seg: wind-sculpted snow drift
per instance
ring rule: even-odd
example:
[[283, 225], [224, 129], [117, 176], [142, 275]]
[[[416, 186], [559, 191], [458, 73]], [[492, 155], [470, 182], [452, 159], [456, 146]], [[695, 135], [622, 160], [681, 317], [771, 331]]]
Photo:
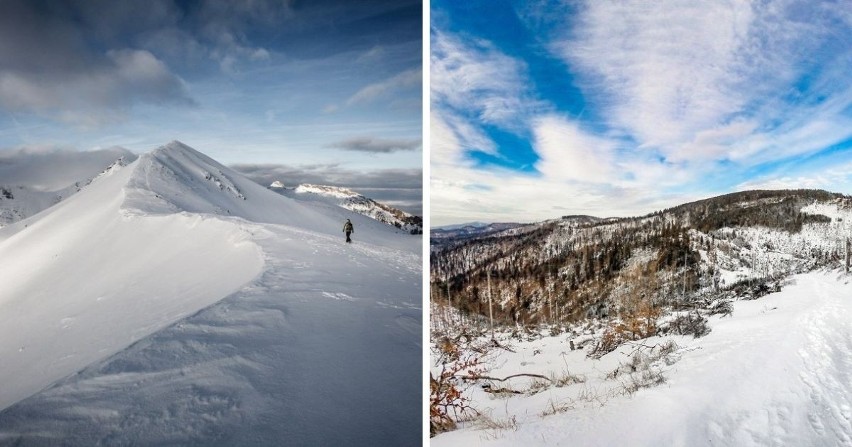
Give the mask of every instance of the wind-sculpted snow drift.
[[[253, 439], [256, 444], [278, 444], [285, 437], [310, 443], [348, 439], [360, 443], [396, 443], [419, 439], [420, 241], [342, 209], [320, 208], [273, 193], [179, 142], [171, 142], [123, 168], [113, 169], [72, 197], [32, 217], [0, 230], [0, 408], [0, 444], [180, 444], [231, 445]], [[343, 245], [341, 227], [347, 216], [356, 224], [355, 245]], [[368, 415], [363, 409], [383, 407]]]

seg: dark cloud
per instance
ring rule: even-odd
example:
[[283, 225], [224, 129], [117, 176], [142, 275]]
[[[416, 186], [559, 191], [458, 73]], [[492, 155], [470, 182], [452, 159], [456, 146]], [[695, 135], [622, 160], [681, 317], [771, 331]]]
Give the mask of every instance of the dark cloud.
[[[395, 43], [414, 42], [419, 49], [422, 36], [422, 5], [420, 0], [375, 0], [363, 1], [316, 0], [312, 1], [293, 1], [290, 10], [291, 15], [266, 36], [278, 42], [278, 49], [289, 57], [300, 59], [310, 59], [353, 51], [369, 50], [380, 44], [386, 44], [390, 35]], [[307, 30], [311, 30], [311, 38], [306, 39], [303, 33]], [[416, 55], [418, 60], [420, 55], [418, 51]]]
[[[87, 5], [87, 17], [93, 28], [106, 30], [104, 36], [132, 36], [133, 44], [169, 59], [169, 64], [197, 68], [196, 62], [213, 61], [220, 68], [232, 74], [238, 72], [241, 64], [261, 60], [275, 52], [289, 60], [318, 59], [352, 51], [365, 51], [388, 42], [391, 35], [395, 44], [414, 42], [419, 50], [421, 39], [421, 1], [374, 0], [353, 2], [345, 0], [315, 0], [309, 1], [287, 0], [206, 0], [182, 1], [158, 0], [152, 12], [135, 10], [146, 7], [148, 2], [98, 0], [94, 3], [84, 0], [78, 0]], [[190, 55], [195, 59], [185, 60], [171, 55]], [[108, 14], [98, 13], [103, 8], [110, 10]], [[135, 22], [137, 15], [146, 18]], [[419, 61], [420, 50], [414, 54]], [[121, 31], [128, 28], [133, 32]]]
[[[138, 102], [181, 104], [193, 104], [183, 83], [160, 59], [149, 51], [130, 47], [121, 42], [109, 45], [113, 39], [99, 39], [99, 33], [104, 33], [103, 27], [89, 27], [89, 19], [95, 12], [86, 12], [95, 4], [87, 2], [61, 2], [14, 0], [2, 0], [0, 4], [0, 108], [13, 112], [34, 113], [63, 121], [85, 126], [92, 126], [115, 119], [123, 110]], [[163, 20], [156, 7], [150, 7], [139, 18], [140, 25], [146, 23], [146, 17], [156, 20]], [[109, 12], [108, 2], [104, 2], [104, 12]]]
[[[147, 0], [0, 0], [0, 109], [16, 113], [24, 112], [85, 126], [94, 126], [121, 118], [134, 104], [192, 105], [194, 101], [182, 79], [193, 80], [212, 69], [236, 76], [253, 64], [264, 64], [277, 55], [288, 60], [313, 59], [354, 51], [365, 52], [387, 42], [390, 35], [396, 44], [410, 42], [418, 48], [421, 37], [421, 1], [374, 0], [365, 2], [274, 0]], [[399, 70], [397, 54], [376, 69]], [[420, 60], [420, 51], [409, 51], [405, 64]]]
[[53, 191], [67, 187], [76, 182], [88, 180], [102, 171], [120, 157], [124, 157], [128, 161], [134, 160], [137, 156], [126, 149], [118, 147], [91, 151], [80, 151], [51, 147], [23, 147], [23, 148], [0, 150], [0, 185], [15, 186], [24, 186], [43, 191]]
[[420, 140], [401, 140], [385, 139], [370, 137], [356, 137], [329, 144], [328, 147], [352, 151], [358, 151], [376, 153], [389, 153], [399, 151], [415, 150], [421, 147]]
[[384, 202], [416, 215], [422, 215], [422, 169], [385, 169], [363, 172], [343, 168], [338, 165], [307, 165], [298, 167], [270, 164], [236, 164], [231, 167], [263, 186], [267, 186], [276, 181], [281, 181], [286, 187], [294, 187], [299, 184], [306, 183], [346, 187], [380, 202]]

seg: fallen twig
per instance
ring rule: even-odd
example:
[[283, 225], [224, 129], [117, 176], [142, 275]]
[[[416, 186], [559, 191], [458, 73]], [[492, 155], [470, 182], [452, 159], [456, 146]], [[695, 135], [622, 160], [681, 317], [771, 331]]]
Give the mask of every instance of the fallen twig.
[[542, 375], [529, 373], [520, 373], [518, 374], [514, 374], [501, 379], [501, 378], [486, 376], [478, 375], [480, 376], [455, 376], [455, 377], [466, 380], [485, 380], [498, 381], [503, 382], [515, 377], [531, 377], [543, 379], [553, 383], [552, 379]]

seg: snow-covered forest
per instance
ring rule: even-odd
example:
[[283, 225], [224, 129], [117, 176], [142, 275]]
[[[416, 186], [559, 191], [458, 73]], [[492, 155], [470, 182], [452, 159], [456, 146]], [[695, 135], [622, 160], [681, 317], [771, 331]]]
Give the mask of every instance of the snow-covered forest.
[[431, 420], [434, 445], [466, 445], [479, 440], [494, 445], [609, 445], [628, 438], [637, 445], [843, 445], [852, 439], [850, 360], [852, 331], [848, 241], [852, 234], [852, 198], [823, 191], [747, 191], [690, 203], [637, 218], [607, 219], [573, 216], [471, 236], [445, 237], [433, 243], [431, 267]]

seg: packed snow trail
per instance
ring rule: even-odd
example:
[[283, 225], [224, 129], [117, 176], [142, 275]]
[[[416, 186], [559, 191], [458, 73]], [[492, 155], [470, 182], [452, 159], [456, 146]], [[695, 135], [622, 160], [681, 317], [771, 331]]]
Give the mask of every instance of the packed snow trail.
[[[711, 318], [712, 333], [700, 339], [677, 337], [676, 341], [683, 349], [682, 359], [664, 372], [668, 382], [657, 387], [639, 390], [632, 398], [623, 396], [612, 398], [603, 405], [583, 406], [555, 415], [539, 416], [545, 408], [537, 396], [512, 398], [505, 404], [500, 400], [473, 402], [480, 407], [492, 407], [492, 416], [499, 421], [514, 414], [518, 422], [517, 430], [507, 429], [495, 433], [469, 428], [440, 435], [431, 441], [434, 446], [465, 445], [554, 445], [606, 446], [627, 443], [634, 446], [672, 445], [677, 446], [852, 446], [852, 288], [849, 277], [835, 273], [814, 272], [793, 277], [795, 283], [781, 291], [757, 300], [736, 302], [733, 317]], [[550, 398], [558, 399], [557, 389]]]
[[[0, 284], [0, 326], [3, 355], [0, 370], [10, 405], [0, 412], [0, 445], [412, 445], [421, 442], [421, 240], [337, 207], [301, 203], [271, 192], [182, 144], [172, 142], [43, 213], [0, 230], [0, 260], [7, 269], [19, 269]], [[345, 244], [341, 229], [346, 216], [355, 223], [355, 244]], [[38, 335], [63, 315], [77, 318], [58, 322], [76, 330]], [[34, 363], [21, 361], [21, 353], [36, 351]], [[110, 311], [99, 311], [103, 301], [114, 303]], [[23, 255], [15, 265], [5, 254]], [[33, 325], [18, 323], [10, 317], [20, 317]], [[25, 340], [29, 349], [15, 350]], [[55, 369], [56, 359], [68, 362]]]

